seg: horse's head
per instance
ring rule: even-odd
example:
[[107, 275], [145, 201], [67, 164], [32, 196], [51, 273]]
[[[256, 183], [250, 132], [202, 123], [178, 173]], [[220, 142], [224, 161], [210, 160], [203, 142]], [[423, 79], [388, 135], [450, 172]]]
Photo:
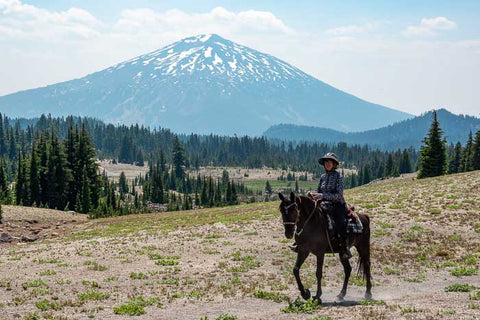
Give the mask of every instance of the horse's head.
[[298, 204], [296, 203], [296, 199], [295, 195], [292, 191], [289, 198], [285, 196], [281, 193], [279, 193], [279, 197], [281, 201], [279, 208], [279, 210], [282, 214], [282, 218], [285, 230], [285, 234], [286, 238], [290, 239], [293, 237], [295, 230], [295, 225], [297, 221], [299, 213], [298, 208]]

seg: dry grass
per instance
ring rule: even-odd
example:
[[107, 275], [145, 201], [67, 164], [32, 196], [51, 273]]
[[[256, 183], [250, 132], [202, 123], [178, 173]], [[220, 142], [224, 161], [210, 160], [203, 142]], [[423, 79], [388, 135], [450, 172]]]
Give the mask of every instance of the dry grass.
[[[87, 221], [84, 216], [73, 216], [50, 210], [4, 206], [5, 232], [31, 232], [32, 225], [38, 224], [45, 228], [39, 234], [57, 233], [54, 237], [46, 236], [33, 243], [0, 245], [0, 269], [9, 271], [0, 274], [0, 319], [24, 318], [85, 319], [125, 319], [126, 314], [142, 314], [134, 319], [215, 319], [227, 315], [245, 319], [473, 319], [480, 307], [479, 297], [480, 217], [480, 171], [469, 173], [423, 180], [397, 179], [350, 190], [346, 194], [347, 200], [355, 205], [358, 211], [369, 214], [372, 220], [372, 261], [375, 303], [361, 303], [364, 290], [362, 278], [352, 277], [345, 305], [333, 305], [334, 297], [340, 290], [342, 269], [336, 257], [328, 255], [324, 269], [324, 305], [310, 314], [281, 312], [299, 296], [292, 273], [295, 255], [288, 250], [277, 208], [278, 202], [254, 204], [194, 211], [151, 214]], [[310, 256], [301, 272], [305, 284], [312, 290], [315, 285], [315, 259]], [[468, 292], [445, 290], [465, 284], [475, 287]]]

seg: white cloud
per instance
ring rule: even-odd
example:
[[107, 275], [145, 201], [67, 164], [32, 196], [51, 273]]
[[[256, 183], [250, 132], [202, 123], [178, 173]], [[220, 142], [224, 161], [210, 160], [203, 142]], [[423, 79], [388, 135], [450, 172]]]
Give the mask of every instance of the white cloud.
[[456, 23], [444, 17], [438, 17], [434, 18], [422, 18], [420, 25], [416, 26], [408, 26], [403, 32], [404, 35], [409, 36], [434, 36], [438, 35], [438, 31], [451, 30], [455, 29], [457, 27]]
[[271, 12], [250, 10], [236, 13], [230, 11], [222, 7], [217, 7], [206, 13], [187, 13], [176, 9], [163, 12], [156, 12], [151, 9], [138, 9], [122, 10], [120, 19], [114, 26], [114, 32], [138, 33], [144, 30], [155, 30], [159, 33], [168, 34], [176, 34], [189, 35], [203, 33], [218, 33], [220, 29], [223, 34], [251, 32], [253, 29], [257, 32], [292, 33], [293, 31], [289, 28]]
[[31, 39], [52, 41], [61, 40], [70, 37], [77, 38], [90, 38], [100, 35], [101, 22], [87, 11], [79, 8], [71, 8], [65, 11], [58, 12], [41, 9], [32, 5], [24, 4], [17, 0], [0, 0], [0, 38]]
[[335, 36], [339, 36], [356, 35], [366, 33], [375, 29], [375, 24], [371, 23], [368, 23], [364, 25], [352, 25], [342, 26], [326, 30], [325, 33], [328, 35]]

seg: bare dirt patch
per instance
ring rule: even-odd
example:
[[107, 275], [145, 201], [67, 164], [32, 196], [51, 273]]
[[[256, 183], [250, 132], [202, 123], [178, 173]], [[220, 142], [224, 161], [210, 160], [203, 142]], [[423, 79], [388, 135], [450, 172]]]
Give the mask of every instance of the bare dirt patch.
[[[85, 319], [125, 319], [129, 317], [118, 313], [142, 309], [145, 313], [134, 319], [214, 319], [227, 315], [241, 319], [388, 319], [477, 319], [480, 308], [479, 248], [480, 218], [480, 171], [470, 173], [423, 180], [404, 179], [348, 190], [346, 197], [360, 212], [369, 214], [372, 220], [372, 264], [374, 281], [373, 294], [375, 301], [366, 305], [362, 304], [365, 288], [361, 278], [353, 277], [344, 303], [335, 303], [335, 296], [340, 291], [343, 270], [336, 256], [328, 255], [324, 267], [323, 306], [311, 313], [288, 313], [281, 311], [299, 296], [292, 273], [295, 256], [286, 246], [291, 242], [285, 239], [277, 208], [278, 202], [254, 204], [192, 211], [149, 214], [88, 221], [73, 217], [65, 224], [73, 228], [57, 237], [41, 239], [33, 243], [0, 245], [0, 319], [28, 318]], [[7, 219], [37, 219], [41, 209], [22, 209], [17, 213], [18, 207], [4, 206], [4, 215]], [[309, 257], [301, 272], [305, 285], [311, 289], [315, 288], [315, 258]], [[48, 210], [43, 213], [53, 229], [67, 214]], [[470, 292], [446, 292], [446, 288], [465, 288], [465, 284], [471, 285]], [[277, 301], [264, 299], [275, 297]]]

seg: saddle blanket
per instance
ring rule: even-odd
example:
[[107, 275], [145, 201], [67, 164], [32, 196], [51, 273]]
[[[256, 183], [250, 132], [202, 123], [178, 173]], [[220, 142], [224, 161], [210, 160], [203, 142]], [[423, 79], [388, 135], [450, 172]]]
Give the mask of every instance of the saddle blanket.
[[360, 219], [348, 219], [347, 222], [347, 234], [356, 233], [362, 233], [363, 229], [363, 226]]
[[[360, 219], [356, 219], [348, 218], [347, 221], [347, 234], [358, 233], [362, 233], [363, 230], [363, 226]], [[334, 230], [334, 222], [332, 218], [328, 215], [326, 215], [328, 222], [328, 229], [330, 230]]]

